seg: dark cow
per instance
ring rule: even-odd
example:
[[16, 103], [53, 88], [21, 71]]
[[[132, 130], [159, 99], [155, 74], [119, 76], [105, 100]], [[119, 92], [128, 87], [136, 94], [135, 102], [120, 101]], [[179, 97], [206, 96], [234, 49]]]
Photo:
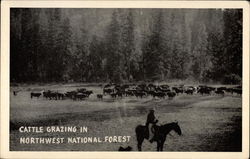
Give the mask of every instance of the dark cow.
[[169, 87], [169, 85], [163, 84], [165, 85], [160, 85], [161, 88], [168, 89]]
[[147, 93], [143, 91], [137, 91], [134, 93], [136, 97], [140, 97], [141, 98], [147, 95]]
[[97, 98], [99, 99], [103, 99], [103, 95], [101, 94], [97, 94]]
[[164, 87], [158, 86], [160, 87], [156, 87], [155, 90], [161, 92], [166, 92], [164, 93], [169, 92], [171, 91], [168, 87]]
[[154, 95], [156, 91], [150, 90], [146, 92], [148, 93], [146, 94], [153, 96], [154, 96]]
[[53, 99], [55, 100], [60, 99], [64, 99], [65, 98], [65, 94], [63, 93], [59, 93], [54, 91], [48, 90], [49, 91], [44, 91], [43, 93], [43, 97], [47, 99], [49, 98], [50, 100]]
[[77, 91], [68, 91], [70, 92], [66, 92], [65, 96], [69, 98], [74, 100], [77, 93]]
[[241, 95], [242, 93], [242, 89], [238, 88], [233, 88], [233, 93], [237, 93], [235, 94]]
[[148, 84], [148, 87], [151, 91], [151, 89], [155, 89], [156, 87], [156, 85], [155, 85], [151, 83], [152, 84]]
[[50, 100], [53, 99], [57, 100], [58, 98], [58, 93], [56, 92], [50, 92], [48, 95], [48, 96]]
[[168, 92], [167, 94], [170, 99], [174, 98], [176, 95], [176, 93], [174, 92]]
[[235, 88], [228, 88], [227, 87], [226, 92], [233, 94], [233, 89]]
[[173, 88], [171, 89], [175, 91], [178, 96], [179, 93], [183, 93], [184, 91], [182, 87], [171, 87]]
[[185, 91], [186, 94], [193, 95], [193, 90], [191, 89], [189, 89]]
[[123, 92], [121, 91], [118, 91], [116, 94], [118, 95], [116, 96], [122, 98], [123, 94]]
[[137, 87], [142, 90], [146, 90], [147, 85], [143, 83], [144, 84], [139, 84]]
[[225, 93], [224, 90], [220, 89], [218, 89], [214, 92], [217, 94], [223, 95], [223, 97]]
[[197, 92], [198, 93], [203, 94], [201, 95], [206, 94], [210, 95], [212, 90], [208, 87], [200, 87]]
[[113, 98], [116, 98], [117, 96], [117, 94], [116, 93], [112, 93], [109, 95]]
[[92, 93], [93, 95], [93, 91], [89, 90], [87, 91], [86, 91], [82, 94], [85, 94], [88, 98]]
[[57, 98], [63, 100], [65, 98], [65, 94], [63, 93], [57, 93]]
[[125, 96], [134, 96], [134, 91], [132, 90], [126, 90], [125, 92]]
[[42, 94], [42, 93], [31, 92], [30, 96], [31, 94], [31, 100], [34, 96], [35, 97], [39, 98]]
[[103, 91], [104, 96], [105, 94], [109, 94], [114, 93], [114, 89], [108, 88], [104, 88]]
[[192, 86], [189, 86], [185, 89], [188, 90], [192, 90], [193, 92], [193, 94], [196, 90], [196, 88]]
[[78, 93], [75, 95], [75, 99], [78, 100], [82, 100], [87, 97], [87, 95], [83, 93]]
[[[213, 87], [207, 87], [207, 89], [209, 89], [211, 91], [215, 91], [217, 89]], [[225, 87], [225, 89], [226, 89], [226, 88]]]
[[47, 99], [48, 97], [49, 99], [49, 95], [51, 92], [49, 89], [48, 91], [44, 91], [43, 93], [43, 97]]
[[153, 97], [155, 98], [156, 97], [161, 98], [165, 98], [166, 94], [163, 92], [154, 92]]

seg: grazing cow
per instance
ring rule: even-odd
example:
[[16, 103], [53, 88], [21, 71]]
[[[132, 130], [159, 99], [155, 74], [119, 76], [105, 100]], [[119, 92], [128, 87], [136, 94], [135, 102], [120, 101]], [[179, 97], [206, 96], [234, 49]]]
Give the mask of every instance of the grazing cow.
[[174, 92], [168, 92], [167, 94], [170, 99], [174, 98], [176, 95], [176, 93]]
[[229, 93], [233, 94], [233, 89], [235, 88], [227, 88], [225, 91]]
[[182, 87], [171, 87], [173, 88], [171, 89], [175, 91], [178, 96], [179, 93], [183, 93], [184, 91]]
[[134, 93], [136, 97], [140, 97], [141, 98], [147, 95], [147, 93], [143, 91], [137, 91]]
[[169, 89], [169, 85], [163, 84], [165, 85], [160, 85], [161, 88], [165, 89]]
[[66, 98], [67, 97], [74, 100], [77, 93], [76, 91], [68, 91], [70, 92], [66, 92], [65, 96], [66, 94]]
[[105, 88], [104, 87], [103, 92], [104, 95], [114, 93], [114, 89], [109, 88]]
[[134, 96], [134, 91], [132, 90], [126, 90], [125, 92], [125, 96]]
[[165, 98], [166, 94], [163, 92], [154, 92], [153, 97], [155, 98], [156, 97], [161, 98]]
[[209, 89], [211, 91], [215, 91], [217, 89], [213, 87], [207, 87], [207, 89]]
[[67, 94], [57, 92], [49, 90], [48, 91], [44, 91], [43, 93], [43, 97], [47, 99], [48, 97], [51, 101], [51, 99], [57, 100], [58, 99], [62, 99], [63, 100]]
[[57, 100], [58, 98], [58, 93], [56, 92], [50, 92], [49, 94], [49, 98], [50, 100], [53, 99]]
[[150, 90], [154, 90], [156, 87], [156, 85], [152, 84], [148, 84], [148, 87]]
[[99, 99], [103, 99], [103, 95], [101, 94], [97, 94], [97, 98]]
[[78, 98], [78, 100], [82, 100], [87, 97], [86, 94], [82, 93], [77, 93], [75, 96], [76, 101]]
[[57, 98], [63, 100], [65, 98], [65, 94], [63, 93], [57, 93]]
[[146, 90], [147, 85], [143, 83], [144, 84], [139, 84], [137, 87], [142, 90]]
[[85, 94], [88, 98], [92, 93], [93, 95], [93, 91], [86, 91], [82, 94]]
[[224, 96], [225, 93], [224, 90], [220, 89], [218, 89], [214, 92], [217, 94], [221, 94], [220, 95]]
[[166, 92], [164, 93], [169, 92], [170, 92], [170, 89], [169, 88], [158, 86], [160, 87], [156, 87], [155, 90], [161, 92]]
[[196, 90], [196, 88], [192, 86], [189, 86], [185, 89], [188, 90], [192, 90], [193, 92], [193, 94]]
[[44, 91], [43, 93], [43, 97], [47, 99], [48, 97], [49, 99], [49, 95], [51, 92], [49, 89], [48, 91]]
[[146, 94], [153, 96], [154, 96], [155, 92], [156, 91], [151, 90], [146, 92], [148, 93]]
[[40, 93], [31, 92], [31, 100], [34, 96], [35, 97], [39, 98], [42, 94]]
[[208, 87], [200, 87], [197, 92], [203, 95], [204, 94], [206, 94], [210, 95], [212, 90]]
[[118, 91], [116, 94], [118, 98], [119, 96], [121, 99], [123, 95], [122, 91]]
[[113, 98], [116, 98], [117, 96], [117, 94], [116, 93], [112, 93], [109, 95]]
[[185, 91], [186, 94], [193, 95], [193, 90], [191, 89], [189, 89]]
[[242, 89], [238, 88], [233, 88], [233, 92], [239, 95], [243, 94], [242, 93]]

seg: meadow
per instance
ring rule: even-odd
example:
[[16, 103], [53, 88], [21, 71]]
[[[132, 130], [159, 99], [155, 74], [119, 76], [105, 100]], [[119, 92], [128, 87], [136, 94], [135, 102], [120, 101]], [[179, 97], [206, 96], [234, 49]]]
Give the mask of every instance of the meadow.
[[[97, 99], [96, 94], [102, 93], [102, 87], [98, 85], [53, 85], [31, 85], [13, 86], [10, 90], [10, 121], [11, 125], [10, 134], [10, 150], [13, 151], [117, 151], [120, 146], [124, 147], [131, 146], [133, 151], [137, 151], [137, 143], [135, 133], [135, 127], [141, 124], [145, 124], [147, 115], [150, 109], [155, 109], [155, 115], [159, 121], [158, 125], [177, 121], [182, 131], [181, 137], [174, 132], [168, 135], [164, 147], [164, 151], [224, 151], [241, 151], [242, 123], [242, 99], [241, 95], [230, 94], [220, 95], [213, 94], [209, 95], [202, 95], [195, 93], [194, 95], [180, 94], [171, 100], [167, 98], [163, 99], [154, 98], [150, 96], [141, 98], [131, 97], [126, 97], [113, 99], [108, 95], [104, 96], [103, 99]], [[71, 144], [67, 143], [57, 144], [20, 144], [18, 140], [22, 137], [90, 137], [93, 136], [102, 137], [109, 136], [131, 136], [130, 142], [94, 143], [85, 143]], [[49, 90], [68, 91], [74, 90], [83, 87], [94, 92], [90, 97], [84, 100], [76, 101], [70, 99], [60, 100], [49, 100], [42, 97], [30, 99], [30, 93], [33, 91]], [[88, 127], [88, 133], [74, 133], [70, 132], [66, 133], [20, 133], [18, 129], [21, 126], [78, 126], [76, 127], [84, 126]], [[151, 143], [146, 139], [142, 146], [142, 151], [156, 151], [156, 143]], [[17, 96], [13, 95], [12, 90], [19, 90]]]

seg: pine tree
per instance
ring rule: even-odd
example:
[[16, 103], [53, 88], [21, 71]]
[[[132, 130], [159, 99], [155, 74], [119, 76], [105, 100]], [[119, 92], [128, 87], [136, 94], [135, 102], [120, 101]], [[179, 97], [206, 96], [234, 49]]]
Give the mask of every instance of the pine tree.
[[143, 56], [143, 62], [145, 78], [151, 80], [162, 80], [164, 76], [163, 60], [163, 51], [161, 43], [162, 41], [162, 36], [163, 20], [163, 16], [161, 11], [157, 12], [159, 13], [156, 13], [152, 28], [151, 29], [151, 33], [146, 39], [143, 44], [142, 48]]
[[227, 74], [234, 74], [239, 76], [242, 77], [242, 9], [236, 9], [232, 10], [226, 9], [224, 12], [224, 17], [223, 15], [224, 21], [224, 39], [226, 42], [225, 55], [227, 58], [227, 62], [226, 60], [227, 66]]
[[120, 49], [122, 53], [124, 62], [123, 61], [124, 75], [123, 75], [128, 81], [131, 75], [131, 60], [132, 54], [133, 54], [135, 49], [134, 46], [134, 22], [133, 13], [131, 9], [130, 9], [126, 11], [128, 12], [124, 12], [124, 14], [119, 18], [122, 19], [121, 24], [121, 36]]
[[118, 82], [122, 81], [122, 72], [123, 70], [121, 68], [121, 59], [120, 40], [120, 28], [118, 18], [118, 11], [119, 10], [115, 9], [112, 14], [111, 22], [109, 26], [108, 25], [107, 38], [106, 36], [107, 40], [107, 64], [106, 68], [109, 80], [113, 81], [114, 82]]

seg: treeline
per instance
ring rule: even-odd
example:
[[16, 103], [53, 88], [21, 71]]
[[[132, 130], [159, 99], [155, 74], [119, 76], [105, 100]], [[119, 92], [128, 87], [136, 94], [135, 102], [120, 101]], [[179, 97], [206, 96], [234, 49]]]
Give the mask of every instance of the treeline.
[[166, 81], [170, 79], [179, 79], [184, 80], [188, 79], [201, 82], [209, 82], [213, 81], [232, 84], [241, 82], [242, 72], [242, 10], [238, 9], [228, 9], [224, 10], [218, 9], [134, 9], [26, 9], [17, 9], [11, 9], [10, 30], [10, 74], [11, 82], [106, 82], [110, 81], [115, 82], [140, 81]]

